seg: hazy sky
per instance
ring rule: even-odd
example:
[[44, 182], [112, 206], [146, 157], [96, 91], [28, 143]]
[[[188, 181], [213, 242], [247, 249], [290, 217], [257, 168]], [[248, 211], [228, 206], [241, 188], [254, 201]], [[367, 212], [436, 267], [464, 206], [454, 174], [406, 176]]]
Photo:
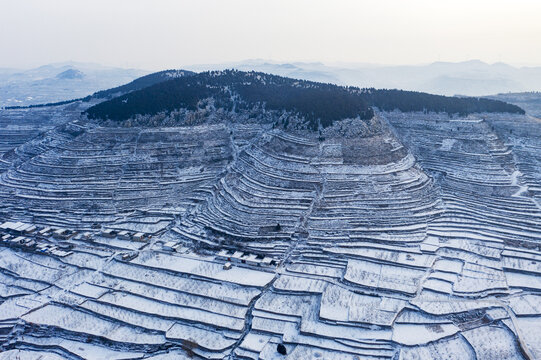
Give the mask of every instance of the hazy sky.
[[541, 0], [261, 0], [0, 0], [0, 67], [27, 67], [68, 60], [94, 62], [118, 66], [143, 68], [151, 70], [203, 63], [217, 63], [259, 58], [286, 61], [352, 62], [394, 64], [415, 64], [436, 61], [457, 61], [477, 59], [492, 63], [500, 61], [518, 65], [541, 65]]

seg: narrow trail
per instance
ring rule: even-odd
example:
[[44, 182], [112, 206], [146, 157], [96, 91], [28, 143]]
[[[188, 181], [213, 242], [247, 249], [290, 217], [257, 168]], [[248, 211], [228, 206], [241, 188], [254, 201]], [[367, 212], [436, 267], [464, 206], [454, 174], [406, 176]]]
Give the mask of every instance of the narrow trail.
[[[307, 225], [308, 221], [314, 210], [321, 202], [326, 191], [327, 178], [325, 174], [324, 175], [319, 168], [318, 170], [321, 182], [321, 186], [315, 185], [315, 191], [316, 193], [307, 210], [299, 220], [294, 230], [294, 235], [292, 238], [292, 244], [285, 253], [281, 262], [276, 272], [283, 273], [284, 270], [287, 263], [289, 263], [291, 257], [298, 248], [306, 243], [308, 237], [300, 236], [300, 232], [308, 232]], [[320, 156], [322, 150], [320, 146]]]
[[521, 348], [521, 349], [528, 360], [535, 360], [534, 356], [530, 351], [525, 341], [524, 340], [524, 335], [523, 335], [521, 330], [517, 323], [517, 319], [514, 313], [510, 307], [506, 304], [499, 300], [498, 300], [506, 310], [509, 316], [515, 330], [517, 337], [517, 339]]
[[245, 323], [243, 331], [241, 336], [235, 343], [232, 347], [230, 352], [226, 359], [231, 360], [237, 359], [235, 351], [242, 343], [246, 337], [250, 332], [252, 328], [253, 314], [255, 307], [256, 302], [266, 293], [269, 291], [272, 291], [272, 287], [275, 281], [278, 279], [279, 275], [280, 274], [276, 273], [273, 279], [266, 285], [262, 288], [260, 293], [251, 300], [248, 306], [245, 318]]
[[[215, 186], [219, 185], [228, 175], [232, 173], [235, 166], [242, 151], [259, 142], [267, 133], [267, 129], [263, 129], [247, 143], [241, 146], [237, 145], [235, 141], [235, 125], [229, 121], [225, 123], [225, 130], [229, 132], [229, 141], [231, 148], [231, 159], [227, 164], [211, 181], [214, 187]], [[187, 218], [192, 219], [197, 217], [203, 210], [205, 202], [208, 201], [208, 196], [205, 201], [193, 204], [190, 210], [189, 210]], [[180, 225], [182, 220], [177, 218], [172, 223], [171, 227]]]
[[[280, 275], [284, 273], [286, 264], [289, 263], [290, 258], [297, 248], [305, 243], [307, 239], [306, 237], [300, 237], [297, 235], [295, 240], [287, 250], [280, 264], [276, 269], [274, 278], [266, 286], [261, 289], [261, 293], [252, 300], [249, 305], [246, 316], [246, 321], [242, 336], [239, 339], [233, 346], [227, 359], [233, 360], [237, 358], [234, 351], [239, 347], [251, 330], [253, 317], [253, 311], [255, 307], [255, 303], [266, 293], [272, 290], [273, 285]], [[325, 192], [327, 178], [320, 171], [321, 186], [316, 185], [315, 190], [316, 194], [312, 200], [309, 207], [305, 212], [296, 225], [293, 233], [298, 234], [303, 231], [307, 231], [307, 222], [316, 207], [321, 201]], [[261, 139], [265, 133], [264, 131], [261, 135], [240, 149], [234, 143], [231, 133], [231, 139], [232, 143], [235, 148], [233, 160], [228, 167], [228, 171], [230, 171], [231, 167], [237, 160], [238, 155], [245, 147], [253, 144]]]
[[[266, 293], [272, 290], [273, 285], [280, 275], [284, 273], [286, 264], [288, 263], [291, 256], [300, 245], [304, 244], [307, 238], [303, 237], [304, 238], [298, 238], [289, 248], [280, 264], [276, 269], [274, 278], [264, 287], [262, 289], [260, 294], [250, 301], [249, 307], [246, 314], [246, 321], [244, 330], [242, 335], [232, 348], [231, 352], [227, 359], [233, 360], [237, 358], [235, 355], [235, 349], [237, 349], [252, 329], [253, 311], [255, 307], [255, 303]], [[322, 177], [323, 180], [321, 188], [316, 188], [316, 195], [311, 203], [309, 208], [296, 226], [295, 231], [297, 233], [301, 230], [306, 230], [306, 224], [316, 205], [318, 205], [322, 198], [325, 191], [326, 178]]]
[[502, 307], [507, 312], [512, 323], [517, 336], [517, 340], [520, 346], [523, 353], [528, 360], [536, 360], [535, 356], [531, 353], [527, 346], [520, 328], [517, 323], [517, 319], [514, 313], [508, 304], [498, 299], [475, 299], [477, 300], [467, 299], [463, 300], [457, 299], [451, 300], [422, 300], [423, 303], [447, 303], [454, 304], [464, 302], [470, 302], [474, 301], [479, 304], [486, 304], [488, 308], [496, 304]]

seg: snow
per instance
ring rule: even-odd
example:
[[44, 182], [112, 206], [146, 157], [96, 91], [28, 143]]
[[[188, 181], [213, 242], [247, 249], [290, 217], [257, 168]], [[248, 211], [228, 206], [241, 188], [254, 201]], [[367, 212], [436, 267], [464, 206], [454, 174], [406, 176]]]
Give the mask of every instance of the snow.
[[505, 272], [505, 276], [507, 281], [508, 286], [511, 288], [532, 289], [536, 291], [541, 291], [541, 278], [538, 274], [524, 273], [517, 272], [513, 271], [508, 271], [510, 272]]
[[391, 340], [392, 334], [391, 329], [378, 330], [368, 329], [357, 326], [333, 325], [313, 320], [301, 322], [301, 333], [305, 333], [317, 335], [319, 337], [325, 337], [335, 339], [341, 339], [355, 341], [363, 340], [366, 341]]
[[269, 283], [274, 277], [273, 273], [266, 272], [249, 269], [236, 266], [229, 270], [223, 270], [223, 264], [212, 262], [208, 260], [199, 259], [182, 256], [177, 256], [161, 254], [153, 254], [153, 256], [140, 256], [132, 261], [132, 263], [155, 268], [202, 276], [210, 279], [219, 280], [249, 286], [263, 287]]
[[223, 301], [237, 304], [246, 305], [256, 296], [261, 292], [255, 288], [243, 287], [228, 283], [215, 283], [203, 280], [182, 277], [154, 269], [140, 267], [114, 261], [110, 263], [102, 271], [109, 276], [113, 278], [127, 279], [136, 282], [140, 282], [149, 285], [153, 285], [182, 292], [218, 299]]
[[282, 321], [273, 319], [258, 317], [254, 317], [252, 324], [252, 329], [259, 331], [278, 335], [282, 335], [285, 331], [287, 324], [287, 322]]
[[539, 316], [534, 317], [517, 317], [515, 324], [517, 324], [523, 337], [523, 339], [529, 351], [532, 355], [534, 359], [541, 359], [541, 344], [539, 341], [539, 337], [541, 333], [541, 323], [539, 320]]
[[475, 354], [470, 344], [462, 337], [457, 336], [447, 339], [443, 339], [426, 345], [409, 347], [402, 347], [400, 350], [399, 360], [409, 360], [432, 359], [458, 360], [471, 359], [475, 359]]
[[322, 293], [328, 284], [327, 282], [322, 280], [309, 278], [304, 276], [299, 276], [281, 275], [273, 284], [274, 288], [284, 291], [303, 292], [318, 293]]
[[[142, 358], [145, 354], [141, 352], [117, 351], [101, 346], [83, 342], [80, 342], [53, 336], [49, 337], [35, 337], [26, 335], [22, 335], [21, 340], [26, 343], [35, 344], [41, 346], [56, 346], [64, 349], [82, 358], [92, 360], [99, 360], [103, 359], [114, 360], [118, 360]], [[21, 359], [26, 359], [25, 357], [21, 357]]]
[[230, 339], [226, 339], [224, 336], [217, 332], [203, 329], [178, 323], [175, 323], [167, 332], [166, 337], [170, 339], [178, 339], [193, 342], [197, 344], [196, 347], [202, 347], [205, 349], [216, 351], [222, 351], [232, 346], [237, 341]]
[[41, 264], [36, 261], [32, 261], [26, 257], [24, 257], [10, 249], [6, 249], [1, 253], [0, 260], [0, 267], [18, 275], [23, 278], [46, 282], [52, 284], [63, 276], [68, 275], [70, 271], [74, 271], [74, 269], [61, 269], [56, 261], [49, 257], [35, 257], [34, 260], [45, 260], [46, 264]]
[[205, 296], [199, 296], [186, 292], [182, 292], [137, 282], [125, 280], [120, 280], [110, 287], [112, 289], [135, 295], [141, 296], [162, 302], [170, 304], [190, 307], [225, 315], [243, 319], [245, 317], [247, 309], [244, 306], [233, 304]]
[[333, 253], [342, 254], [380, 261], [384, 263], [390, 263], [423, 268], [431, 267], [435, 259], [435, 256], [431, 255], [420, 254], [412, 252], [408, 252], [407, 249], [376, 249], [368, 247], [350, 248], [340, 248], [334, 247], [325, 249], [323, 250]]
[[430, 314], [437, 315], [443, 315], [452, 314], [471, 311], [479, 309], [495, 307], [502, 307], [502, 304], [494, 300], [474, 300], [450, 299], [448, 298], [444, 300], [430, 300], [414, 299], [409, 302], [420, 309]]
[[343, 272], [342, 268], [319, 265], [307, 264], [299, 263], [295, 263], [287, 266], [287, 270], [291, 272], [295, 272], [308, 274], [329, 277], [338, 278], [342, 276]]
[[472, 293], [481, 292], [494, 289], [507, 289], [507, 283], [503, 271], [487, 267], [474, 264], [468, 262], [464, 265], [461, 276], [459, 276], [457, 281], [453, 284], [453, 290], [458, 293]]
[[425, 281], [424, 281], [422, 285], [424, 289], [429, 289], [435, 291], [450, 294], [454, 293], [453, 292], [453, 284], [446, 281], [441, 280], [433, 278], [430, 278]]
[[104, 294], [109, 291], [107, 288], [99, 287], [85, 282], [75, 286], [75, 287], [71, 289], [71, 291], [77, 294], [96, 299], [103, 295]]
[[457, 141], [456, 139], [452, 139], [446, 138], [447, 139], [442, 139], [442, 142], [440, 148], [441, 151], [449, 151], [451, 150], [453, 146]]
[[269, 341], [271, 337], [272, 336], [252, 333], [250, 332], [244, 339], [240, 345], [242, 348], [256, 352], [260, 353]]
[[515, 193], [511, 196], [515, 197], [519, 197], [524, 193], [528, 191], [528, 186], [522, 185], [519, 184], [518, 177], [522, 177], [523, 175], [520, 171], [516, 170], [512, 173], [511, 178], [511, 185], [514, 186], [518, 186], [519, 188], [516, 193]]
[[104, 303], [88, 300], [81, 304], [80, 307], [90, 311], [101, 316], [105, 316], [118, 321], [135, 326], [141, 327], [150, 330], [158, 330], [164, 332], [168, 330], [173, 325], [173, 321], [150, 315], [145, 314], [125, 308], [113, 306]]
[[198, 322], [219, 327], [237, 330], [241, 330], [244, 325], [244, 318], [241, 319], [225, 315], [218, 314], [203, 310], [186, 306], [182, 306], [165, 303], [147, 298], [126, 293], [115, 292], [106, 294], [100, 298], [100, 301], [106, 303], [147, 314], [156, 316], [166, 318]]
[[193, 356], [188, 355], [185, 351], [177, 349], [173, 349], [162, 353], [146, 357], [145, 358], [145, 359], [152, 360], [189, 360], [193, 359]]
[[161, 344], [164, 340], [163, 336], [143, 333], [134, 328], [101, 319], [83, 312], [56, 305], [47, 305], [21, 317], [22, 319], [33, 324], [56, 327], [78, 333], [84, 333], [102, 337], [121, 343], [148, 344]]
[[39, 307], [46, 303], [47, 299], [43, 296], [33, 294], [28, 296], [10, 298], [0, 304], [0, 321], [20, 318], [23, 315], [34, 309]]
[[400, 344], [412, 346], [413, 345], [423, 345], [455, 334], [461, 330], [453, 324], [406, 324], [398, 323], [393, 326], [393, 331], [392, 340]]
[[521, 351], [517, 346], [516, 342], [512, 333], [508, 329], [494, 326], [485, 326], [461, 332], [462, 334], [475, 350], [478, 359], [483, 359], [514, 360]]
[[31, 292], [30, 291], [12, 286], [5, 285], [1, 283], [0, 284], [0, 298], [6, 298], [14, 296], [18, 296], [31, 294]]
[[509, 305], [513, 311], [517, 315], [541, 315], [541, 295], [527, 294], [514, 296], [509, 299]]
[[422, 277], [424, 276], [425, 272], [420, 270], [406, 267], [382, 264], [363, 260], [348, 260], [348, 264], [346, 273], [344, 279], [357, 284], [376, 288], [392, 290], [410, 294], [414, 294], [417, 290]]
[[357, 294], [350, 291], [334, 285], [329, 285], [322, 294], [319, 317], [324, 319], [331, 320], [338, 322], [347, 322], [371, 324], [386, 326], [391, 326], [395, 317], [405, 304], [405, 301], [385, 297], [371, 296]]
[[462, 271], [463, 262], [458, 260], [440, 259], [435, 262], [433, 268], [435, 270], [446, 272], [460, 274]]
[[22, 350], [15, 349], [11, 350], [3, 351], [0, 355], [0, 360], [60, 360], [64, 360], [64, 357], [58, 355], [53, 352], [46, 351], [28, 350]]

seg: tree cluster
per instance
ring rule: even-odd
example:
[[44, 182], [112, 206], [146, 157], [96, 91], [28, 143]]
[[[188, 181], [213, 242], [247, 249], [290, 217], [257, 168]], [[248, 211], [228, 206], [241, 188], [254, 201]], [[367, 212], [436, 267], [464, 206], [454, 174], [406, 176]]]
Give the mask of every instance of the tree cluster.
[[472, 113], [480, 113], [484, 112], [495, 113], [502, 112], [524, 114], [524, 110], [517, 106], [505, 102], [483, 98], [467, 97], [451, 97], [411, 91], [397, 90], [385, 90], [368, 89], [362, 93], [369, 104], [382, 110], [387, 111], [399, 110], [403, 112], [418, 112], [416, 111], [446, 113], [450, 115], [456, 114], [460, 116], [465, 116]]

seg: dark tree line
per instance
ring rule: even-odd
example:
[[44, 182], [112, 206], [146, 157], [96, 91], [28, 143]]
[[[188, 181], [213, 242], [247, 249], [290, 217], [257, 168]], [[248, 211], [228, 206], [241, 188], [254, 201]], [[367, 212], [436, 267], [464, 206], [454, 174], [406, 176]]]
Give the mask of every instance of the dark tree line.
[[38, 104], [21, 106], [6, 106], [5, 109], [20, 109], [37, 108], [53, 106], [57, 106], [69, 104], [78, 101], [84, 101], [88, 98], [75, 98], [77, 99], [72, 99], [63, 101], [46, 103], [42, 104]]
[[442, 96], [419, 92], [398, 90], [385, 90], [367, 89], [363, 94], [368, 103], [382, 110], [387, 111], [399, 110], [405, 112], [414, 112], [418, 111], [433, 112], [444, 112], [450, 114], [457, 114], [463, 116], [473, 113], [488, 112], [502, 112], [524, 114], [524, 110], [515, 105], [500, 101], [495, 101], [484, 98], [464, 97], [454, 97]]
[[525, 113], [521, 108], [501, 101], [478, 98], [449, 97], [410, 91], [363, 89], [293, 79], [261, 73], [229, 70], [216, 72], [207, 72], [160, 82], [96, 105], [87, 110], [89, 117], [120, 121], [128, 119], [138, 114], [152, 115], [181, 108], [195, 110], [202, 99], [213, 98], [215, 106], [230, 111], [234, 109], [249, 109], [257, 105], [263, 106], [269, 110], [285, 110], [299, 115], [305, 118], [311, 128], [316, 129], [320, 126], [330, 126], [334, 120], [358, 117], [369, 120], [373, 115], [372, 106], [386, 111], [399, 110], [406, 112], [419, 111], [440, 112], [463, 115], [480, 112], [494, 112]]

